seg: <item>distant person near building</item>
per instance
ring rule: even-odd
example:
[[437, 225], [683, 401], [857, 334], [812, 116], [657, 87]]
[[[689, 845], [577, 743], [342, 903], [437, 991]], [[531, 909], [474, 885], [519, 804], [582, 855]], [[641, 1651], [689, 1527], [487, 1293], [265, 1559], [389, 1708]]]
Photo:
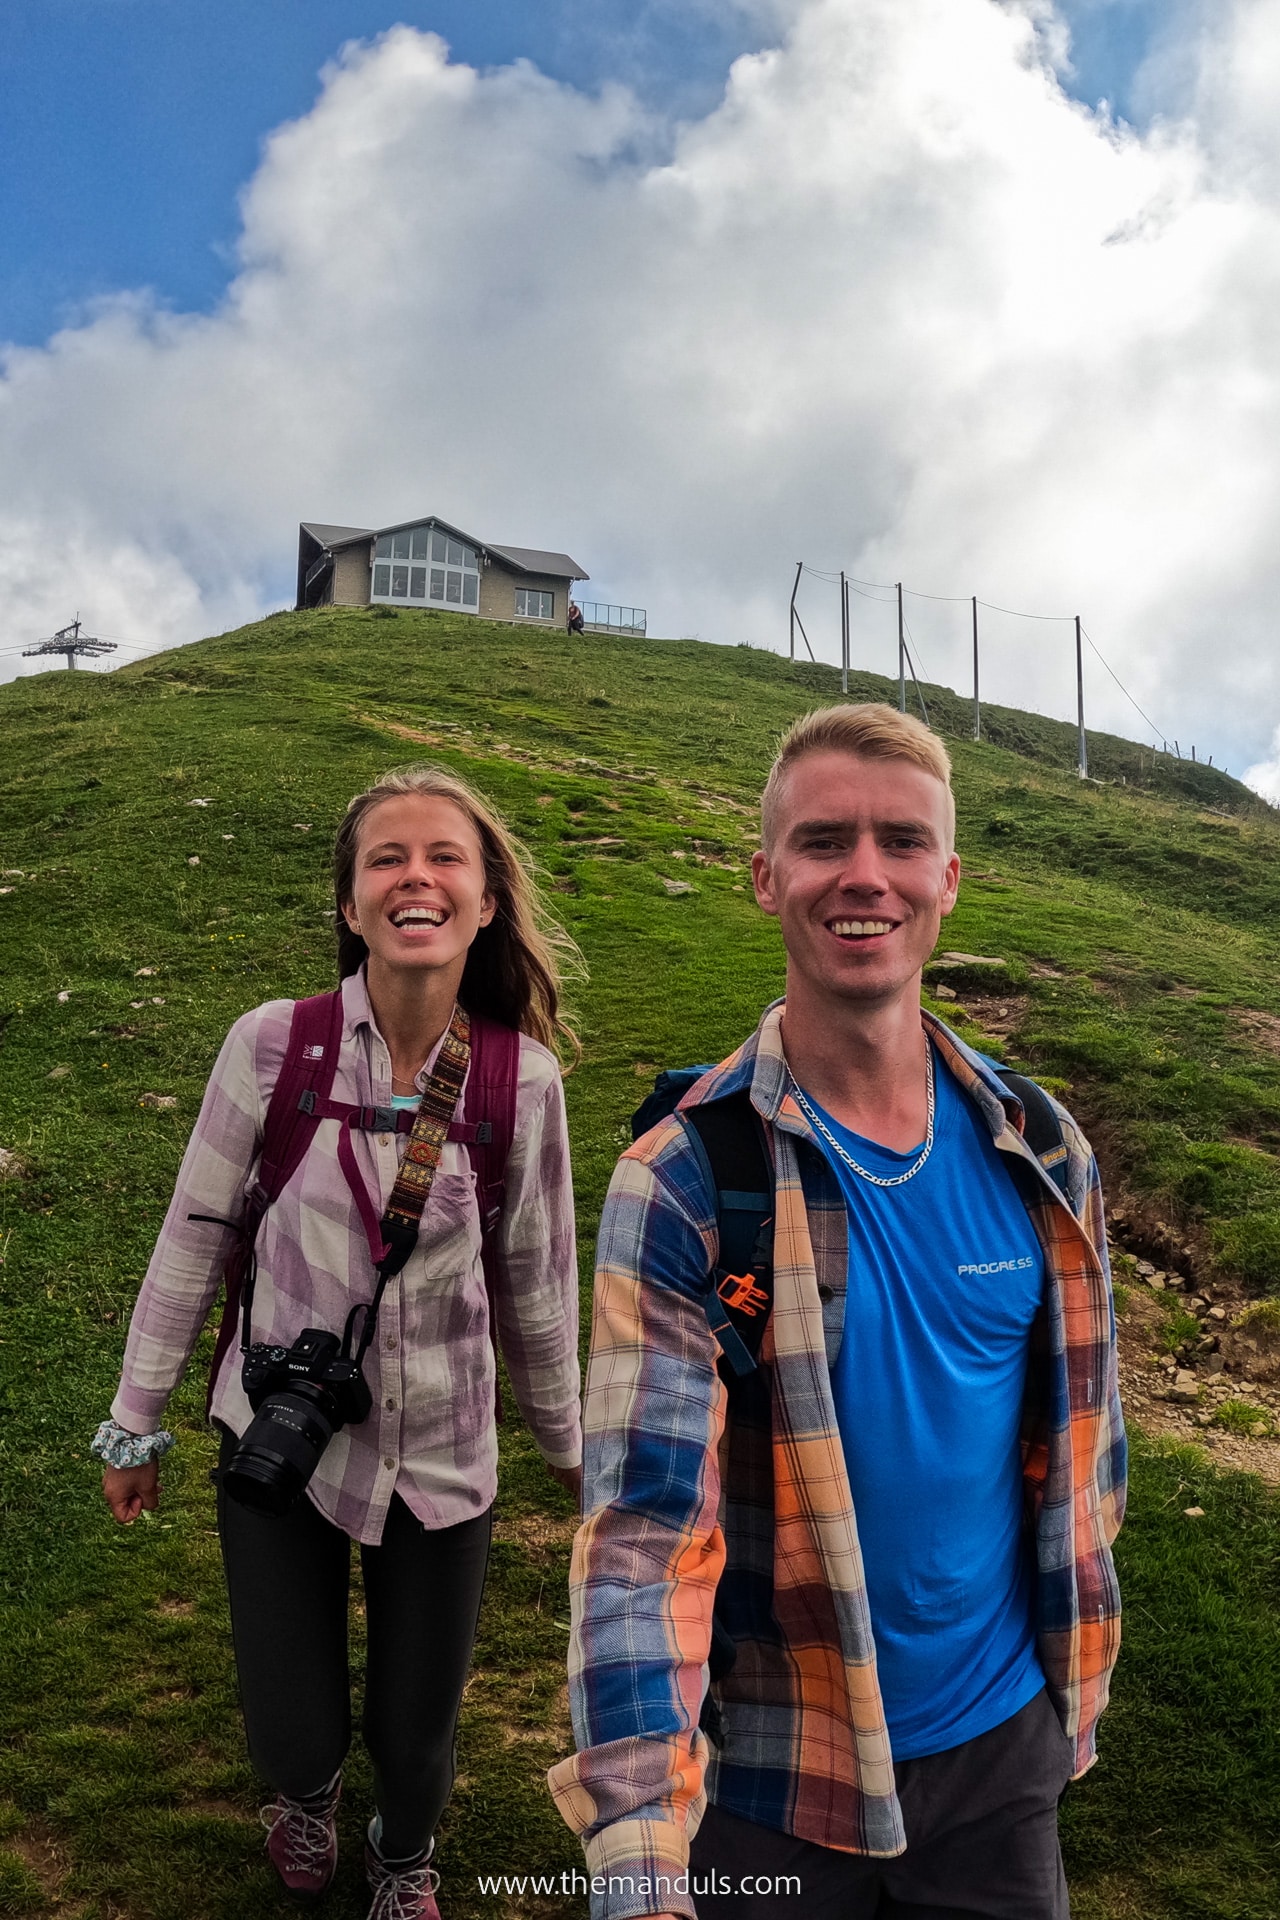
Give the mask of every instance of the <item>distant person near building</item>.
[[[823, 709], [792, 728], [767, 779], [753, 876], [758, 905], [781, 922], [787, 995], [765, 1011], [756, 1033], [621, 1157], [602, 1216], [585, 1422], [585, 1517], [574, 1548], [570, 1697], [579, 1752], [549, 1775], [558, 1806], [584, 1842], [596, 1915], [809, 1920], [1065, 1920], [1069, 1906], [1056, 1829], [1060, 1793], [1091, 1765], [1121, 1635], [1112, 1542], [1123, 1517], [1126, 1459], [1101, 1193], [1094, 1156], [1071, 1117], [1030, 1082], [1002, 1074], [921, 1007], [922, 971], [958, 893], [949, 757], [916, 720], [870, 704]], [[754, 1252], [725, 1270], [719, 1254], [756, 1186], [764, 1189]], [[736, 1112], [760, 1171], [725, 1178], [722, 1146]]]
[[581, 609], [574, 601], [570, 600], [568, 610], [568, 631], [572, 634], [582, 634], [584, 630], [584, 617]]

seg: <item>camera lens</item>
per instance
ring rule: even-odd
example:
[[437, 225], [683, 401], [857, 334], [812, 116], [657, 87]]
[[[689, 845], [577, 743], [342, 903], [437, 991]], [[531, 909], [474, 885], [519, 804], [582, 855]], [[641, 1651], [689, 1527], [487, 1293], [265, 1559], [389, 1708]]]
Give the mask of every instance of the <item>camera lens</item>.
[[227, 1492], [243, 1505], [274, 1515], [281, 1515], [291, 1507], [306, 1486], [323, 1451], [341, 1421], [331, 1395], [318, 1383], [303, 1381], [271, 1394], [262, 1404], [223, 1472], [223, 1483]]

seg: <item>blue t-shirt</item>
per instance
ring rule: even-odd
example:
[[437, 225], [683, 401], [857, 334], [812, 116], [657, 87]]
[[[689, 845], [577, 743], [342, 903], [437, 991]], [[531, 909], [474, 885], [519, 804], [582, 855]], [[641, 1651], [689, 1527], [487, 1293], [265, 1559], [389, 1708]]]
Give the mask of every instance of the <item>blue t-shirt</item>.
[[[934, 1052], [936, 1099], [934, 1146], [923, 1168], [903, 1186], [885, 1189], [866, 1181], [817, 1135], [841, 1184], [849, 1216], [849, 1278], [844, 1336], [831, 1379], [865, 1567], [880, 1682], [893, 1754], [900, 1760], [947, 1750], [1000, 1724], [1022, 1708], [1045, 1684], [1035, 1645], [1031, 1562], [1024, 1527], [1019, 1434], [1032, 1325], [1043, 1295], [1045, 1272], [1041, 1246], [982, 1117]], [[837, 1141], [872, 1173], [890, 1178], [910, 1167], [921, 1149], [902, 1155], [852, 1133], [810, 1100]]]

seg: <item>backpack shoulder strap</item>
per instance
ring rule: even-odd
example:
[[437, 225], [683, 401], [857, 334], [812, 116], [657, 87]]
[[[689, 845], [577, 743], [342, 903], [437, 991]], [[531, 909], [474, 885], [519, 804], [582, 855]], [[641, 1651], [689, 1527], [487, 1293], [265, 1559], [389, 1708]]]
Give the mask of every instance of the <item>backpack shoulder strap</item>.
[[466, 1088], [467, 1122], [451, 1128], [451, 1137], [463, 1140], [475, 1171], [484, 1237], [488, 1244], [500, 1218], [504, 1194], [505, 1169], [514, 1138], [517, 1087], [519, 1074], [519, 1032], [484, 1016], [472, 1016], [472, 1053]]
[[1068, 1157], [1061, 1121], [1049, 1096], [1035, 1081], [995, 1062], [998, 1077], [1022, 1103], [1024, 1110], [1024, 1139], [1061, 1193], [1066, 1197]]
[[284, 1060], [267, 1106], [257, 1180], [247, 1202], [238, 1237], [224, 1268], [225, 1297], [209, 1378], [207, 1409], [212, 1403], [213, 1389], [226, 1353], [235, 1339], [247, 1275], [251, 1293], [256, 1235], [264, 1214], [303, 1159], [322, 1117], [320, 1104], [327, 1101], [334, 1077], [342, 1030], [342, 995], [340, 989], [295, 1002]]
[[475, 1175], [481, 1226], [482, 1269], [489, 1308], [490, 1339], [495, 1355], [495, 1419], [502, 1421], [502, 1396], [496, 1361], [498, 1351], [496, 1301], [497, 1275], [496, 1229], [501, 1218], [505, 1194], [505, 1170], [514, 1137], [520, 1038], [518, 1031], [482, 1015], [472, 1015], [471, 1031], [472, 1052], [466, 1087], [467, 1121], [450, 1128], [450, 1137], [465, 1144]]
[[342, 1029], [342, 994], [339, 990], [296, 1001], [284, 1061], [266, 1111], [258, 1184], [263, 1208], [275, 1199], [304, 1157], [321, 1119], [318, 1105], [328, 1100], [335, 1074]]
[[682, 1115], [715, 1201], [720, 1255], [705, 1302], [708, 1320], [732, 1372], [740, 1377], [755, 1370], [773, 1298], [773, 1252], [774, 1176], [765, 1130], [745, 1091], [687, 1109]]

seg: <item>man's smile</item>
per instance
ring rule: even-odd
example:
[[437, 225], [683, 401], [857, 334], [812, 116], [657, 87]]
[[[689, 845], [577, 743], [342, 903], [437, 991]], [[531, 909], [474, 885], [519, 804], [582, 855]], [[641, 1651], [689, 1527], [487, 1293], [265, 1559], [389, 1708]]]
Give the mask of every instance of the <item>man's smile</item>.
[[891, 933], [897, 923], [881, 919], [861, 919], [843, 918], [826, 921], [828, 930], [843, 940], [867, 940]]

